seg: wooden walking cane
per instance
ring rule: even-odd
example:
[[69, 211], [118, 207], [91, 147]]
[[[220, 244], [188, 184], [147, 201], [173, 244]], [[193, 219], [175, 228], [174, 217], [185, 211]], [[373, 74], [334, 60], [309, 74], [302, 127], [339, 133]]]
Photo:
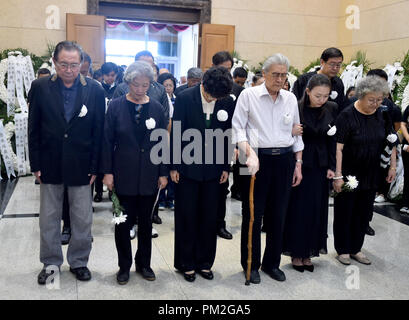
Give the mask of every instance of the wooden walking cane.
[[252, 235], [253, 231], [254, 213], [254, 190], [255, 176], [254, 174], [251, 178], [250, 185], [249, 197], [250, 219], [249, 223], [248, 240], [248, 245], [247, 243], [248, 251], [247, 268], [245, 285], [250, 285], [251, 266], [252, 262]]

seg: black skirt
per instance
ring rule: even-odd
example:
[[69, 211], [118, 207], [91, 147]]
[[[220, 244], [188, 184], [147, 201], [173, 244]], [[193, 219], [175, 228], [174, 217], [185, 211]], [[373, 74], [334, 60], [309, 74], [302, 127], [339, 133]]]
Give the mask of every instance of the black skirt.
[[319, 256], [319, 253], [327, 253], [327, 244], [328, 208], [329, 186], [329, 181], [326, 177], [328, 169], [316, 167], [317, 168], [302, 168], [303, 179], [299, 186], [292, 189], [289, 207], [287, 213], [284, 233], [283, 254], [298, 258], [307, 258]]

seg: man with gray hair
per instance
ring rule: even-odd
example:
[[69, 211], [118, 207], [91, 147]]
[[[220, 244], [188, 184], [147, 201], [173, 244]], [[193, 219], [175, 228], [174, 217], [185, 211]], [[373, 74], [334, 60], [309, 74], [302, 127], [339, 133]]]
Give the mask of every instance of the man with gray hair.
[[289, 60], [283, 55], [278, 53], [267, 59], [263, 66], [262, 72], [266, 82], [259, 86], [244, 89], [239, 96], [232, 121], [233, 133], [233, 143], [238, 143], [242, 155], [246, 157], [245, 163], [248, 168], [247, 174], [241, 172], [242, 213], [243, 217], [241, 235], [241, 262], [243, 269], [247, 271], [249, 219], [249, 197], [250, 175], [256, 175], [254, 191], [254, 220], [252, 242], [252, 261], [250, 282], [255, 283], [260, 283], [260, 277], [259, 273], [261, 252], [261, 220], [265, 213], [267, 226], [266, 246], [261, 266], [263, 271], [270, 275], [274, 280], [285, 281], [285, 275], [279, 268], [282, 249], [283, 229], [291, 188], [300, 184], [302, 177], [301, 173], [303, 142], [300, 136], [292, 136], [292, 129], [294, 124], [299, 124], [300, 120], [297, 100], [293, 93], [282, 90], [289, 67]]
[[175, 95], [176, 96], [185, 89], [190, 88], [196, 85], [201, 82], [201, 81], [203, 74], [202, 70], [199, 68], [193, 67], [188, 70], [187, 77], [187, 84], [182, 85], [177, 88], [176, 89], [174, 93]]

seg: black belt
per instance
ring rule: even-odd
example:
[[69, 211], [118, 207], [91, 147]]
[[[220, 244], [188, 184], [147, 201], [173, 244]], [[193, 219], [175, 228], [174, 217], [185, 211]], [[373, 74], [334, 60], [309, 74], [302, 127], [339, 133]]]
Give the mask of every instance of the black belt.
[[272, 148], [258, 148], [258, 154], [269, 155], [281, 155], [286, 154], [290, 152], [293, 152], [293, 148], [291, 145], [290, 147]]

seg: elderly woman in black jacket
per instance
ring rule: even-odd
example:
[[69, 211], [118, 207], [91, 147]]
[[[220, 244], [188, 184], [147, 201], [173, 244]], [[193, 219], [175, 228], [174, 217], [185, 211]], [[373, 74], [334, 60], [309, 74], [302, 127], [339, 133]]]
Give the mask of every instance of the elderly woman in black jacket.
[[129, 271], [132, 265], [132, 252], [129, 231], [136, 215], [138, 218], [138, 249], [135, 256], [136, 269], [147, 280], [155, 280], [155, 275], [150, 265], [152, 242], [151, 238], [152, 226], [151, 216], [158, 188], [166, 188], [168, 171], [164, 164], [154, 164], [151, 159], [150, 152], [155, 143], [150, 141], [151, 133], [157, 129], [166, 130], [167, 123], [162, 107], [159, 102], [148, 97], [146, 93], [153, 78], [153, 72], [150, 65], [142, 61], [138, 61], [131, 64], [127, 69], [124, 76], [124, 81], [129, 85], [129, 92], [125, 95], [111, 101], [106, 116], [104, 134], [104, 140], [101, 171], [105, 174], [104, 182], [111, 191], [114, 187], [124, 212], [127, 217], [126, 222], [115, 225], [115, 239], [118, 256], [119, 271], [117, 275], [118, 284], [126, 284], [129, 279]]

